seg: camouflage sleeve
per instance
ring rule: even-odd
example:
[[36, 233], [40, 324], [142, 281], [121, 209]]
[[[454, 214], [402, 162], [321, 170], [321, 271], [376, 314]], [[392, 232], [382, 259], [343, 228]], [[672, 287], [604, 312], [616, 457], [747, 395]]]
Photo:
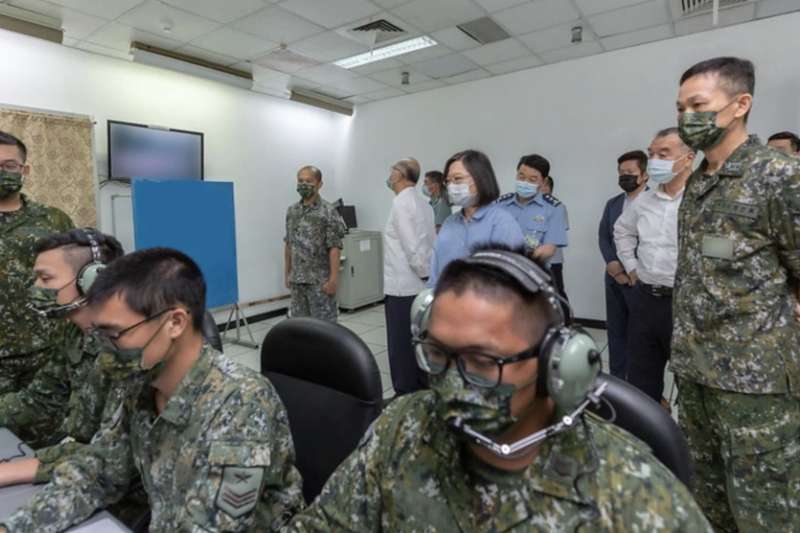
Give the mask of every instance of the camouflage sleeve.
[[780, 179], [780, 186], [771, 189], [769, 201], [770, 226], [772, 239], [777, 245], [778, 252], [782, 265], [789, 271], [790, 275], [796, 281], [800, 280], [800, 174], [795, 168], [794, 174]]
[[343, 238], [346, 232], [346, 226], [343, 220], [335, 208], [331, 207], [326, 220], [325, 235], [325, 247], [327, 251], [333, 248], [343, 248]]
[[61, 210], [56, 208], [52, 208], [52, 216], [53, 228], [54, 232], [64, 232], [69, 230], [75, 227], [73, 222], [67, 214]]
[[46, 483], [51, 480], [54, 469], [67, 459], [82, 450], [86, 448], [88, 444], [72, 441], [67, 441], [36, 450], [36, 457], [39, 461], [34, 481], [36, 483]]
[[84, 447], [54, 469], [50, 483], [37, 493], [27, 505], [19, 509], [1, 524], [11, 533], [54, 533], [62, 531], [86, 519], [95, 511], [119, 500], [124, 494], [135, 472], [124, 408], [120, 405], [110, 423], [102, 427], [91, 444]]
[[23, 389], [0, 396], [0, 426], [6, 427], [34, 448], [54, 444], [63, 438], [62, 421], [66, 415], [70, 389], [68, 370], [69, 363], [59, 346], [49, 348], [46, 355], [46, 364], [35, 373], [32, 381]]
[[291, 212], [291, 206], [286, 210], [285, 223], [285, 232], [284, 241], [287, 245], [290, 244], [290, 234], [292, 230], [291, 227], [291, 222], [290, 218]]
[[396, 401], [391, 403], [367, 431], [356, 449], [337, 469], [328, 480], [316, 500], [304, 511], [295, 516], [288, 526], [281, 531], [288, 533], [325, 532], [334, 531], [360, 533], [381, 530], [382, 499], [381, 492], [384, 465], [388, 464], [396, 433], [404, 413], [403, 407], [408, 402]]
[[257, 522], [263, 531], [275, 531], [303, 506], [302, 481], [299, 473], [294, 467], [294, 450], [285, 409], [271, 385], [264, 386], [264, 381], [258, 379], [257, 386], [244, 385], [228, 397], [224, 405], [215, 416], [212, 425], [204, 433], [210, 444], [207, 455], [201, 463], [195, 462], [191, 471], [174, 473], [191, 478], [177, 481], [189, 487], [183, 501], [175, 503], [183, 509], [178, 518], [178, 529], [182, 531], [232, 532], [249, 531]]

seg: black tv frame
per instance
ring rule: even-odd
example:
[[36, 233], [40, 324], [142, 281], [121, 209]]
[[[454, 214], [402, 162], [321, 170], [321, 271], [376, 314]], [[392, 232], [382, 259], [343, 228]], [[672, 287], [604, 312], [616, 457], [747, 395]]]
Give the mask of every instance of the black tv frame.
[[107, 168], [108, 180], [114, 180], [129, 179], [133, 176], [119, 177], [113, 177], [111, 171], [112, 160], [111, 153], [111, 124], [120, 124], [148, 129], [152, 129], [164, 131], [168, 131], [196, 135], [200, 137], [201, 159], [201, 173], [200, 180], [204, 182], [205, 176], [204, 145], [204, 133], [194, 131], [171, 128], [165, 128], [124, 121], [112, 120], [107, 120], [107, 157], [108, 161]]

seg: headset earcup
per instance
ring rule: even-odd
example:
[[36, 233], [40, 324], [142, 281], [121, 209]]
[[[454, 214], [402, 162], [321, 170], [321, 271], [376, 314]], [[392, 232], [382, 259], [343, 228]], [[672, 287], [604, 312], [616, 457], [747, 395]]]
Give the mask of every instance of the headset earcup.
[[417, 295], [414, 300], [411, 307], [411, 332], [413, 337], [420, 337], [428, 328], [428, 322], [434, 297], [434, 290], [426, 288]]
[[564, 328], [558, 335], [558, 339], [549, 349], [546, 371], [547, 392], [554, 401], [558, 410], [562, 412], [568, 412], [574, 409], [591, 391], [602, 365], [600, 357], [592, 337], [583, 331]]
[[105, 264], [97, 262], [92, 262], [83, 267], [79, 273], [76, 282], [79, 294], [82, 296], [86, 295], [99, 274], [106, 268]]

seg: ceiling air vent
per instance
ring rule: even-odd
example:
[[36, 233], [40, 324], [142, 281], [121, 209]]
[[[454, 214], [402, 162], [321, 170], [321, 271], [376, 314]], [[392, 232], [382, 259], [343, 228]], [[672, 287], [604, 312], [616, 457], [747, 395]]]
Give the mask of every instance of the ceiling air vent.
[[463, 32], [476, 41], [481, 44], [486, 44], [507, 39], [511, 36], [493, 20], [489, 17], [484, 17], [456, 26]]
[[390, 21], [385, 19], [379, 19], [358, 26], [350, 29], [337, 30], [339, 33], [363, 44], [370, 47], [398, 39], [407, 35], [407, 31]]
[[[677, 16], [691, 16], [712, 11], [715, 0], [673, 0], [673, 13]], [[752, 0], [719, 0], [719, 5], [720, 9], [750, 2]]]

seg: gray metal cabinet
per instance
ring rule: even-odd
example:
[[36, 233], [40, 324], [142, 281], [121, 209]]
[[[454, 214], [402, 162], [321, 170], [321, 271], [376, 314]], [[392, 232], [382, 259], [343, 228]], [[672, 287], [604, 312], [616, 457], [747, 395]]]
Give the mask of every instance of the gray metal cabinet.
[[352, 229], [344, 238], [337, 296], [339, 308], [350, 310], [376, 302], [383, 299], [383, 263], [382, 236], [381, 232]]

